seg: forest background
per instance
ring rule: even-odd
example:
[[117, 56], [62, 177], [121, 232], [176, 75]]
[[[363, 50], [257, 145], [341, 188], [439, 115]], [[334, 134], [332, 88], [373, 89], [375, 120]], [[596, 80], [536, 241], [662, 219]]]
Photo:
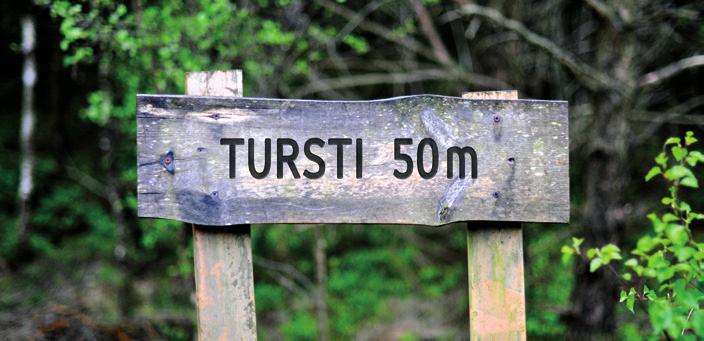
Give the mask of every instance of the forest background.
[[[657, 210], [667, 183], [642, 180], [665, 138], [690, 130], [704, 137], [704, 1], [518, 1], [416, 0], [404, 1], [264, 0], [248, 1], [202, 0], [114, 1], [38, 0], [0, 2], [0, 97], [2, 101], [0, 128], [0, 329], [6, 338], [142, 338], [193, 339], [195, 324], [192, 228], [180, 222], [136, 218], [135, 97], [137, 93], [183, 94], [186, 71], [243, 69], [245, 96], [324, 99], [372, 99], [426, 93], [457, 96], [466, 91], [517, 89], [521, 98], [570, 101], [571, 217], [570, 225], [524, 225], [528, 337], [535, 340], [571, 337], [636, 339], [648, 334], [647, 314], [632, 314], [617, 302], [621, 288], [617, 274], [603, 269], [591, 273], [585, 261], [561, 262], [560, 247], [574, 236], [585, 237], [585, 247], [612, 243], [628, 249], [650, 228], [645, 213]], [[261, 339], [405, 339], [465, 339], [467, 330], [467, 278], [465, 229], [461, 226], [434, 227], [254, 225], [252, 234], [258, 331]], [[704, 207], [704, 196], [691, 192], [690, 205]], [[701, 236], [702, 222], [691, 225], [695, 235]]]

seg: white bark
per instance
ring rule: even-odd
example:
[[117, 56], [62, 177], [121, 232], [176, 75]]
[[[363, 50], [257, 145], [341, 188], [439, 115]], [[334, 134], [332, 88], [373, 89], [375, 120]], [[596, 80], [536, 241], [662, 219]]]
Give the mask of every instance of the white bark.
[[33, 186], [33, 176], [32, 174], [34, 166], [33, 139], [35, 115], [33, 103], [34, 91], [37, 75], [36, 63], [34, 54], [36, 37], [34, 20], [30, 17], [24, 17], [21, 22], [22, 28], [22, 52], [24, 56], [23, 75], [22, 73], [23, 89], [22, 116], [20, 134], [21, 161], [20, 170], [20, 181], [18, 191], [19, 210], [18, 225], [18, 241], [22, 241], [26, 238], [29, 215], [29, 211], [28, 204], [31, 197]]

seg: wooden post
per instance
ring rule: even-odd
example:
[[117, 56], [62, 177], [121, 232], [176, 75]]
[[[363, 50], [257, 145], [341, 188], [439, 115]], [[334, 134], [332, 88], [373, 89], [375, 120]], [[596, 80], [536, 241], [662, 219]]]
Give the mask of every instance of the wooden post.
[[[522, 228], [520, 223], [494, 222], [467, 222], [467, 240], [469, 307], [469, 331], [471, 340], [526, 340], [526, 334]], [[496, 91], [463, 93], [462, 97], [468, 99], [477, 99], [518, 100], [517, 91]]]
[[[208, 340], [256, 340], [256, 322], [251, 243], [251, 225], [217, 226], [209, 226], [193, 225], [196, 292], [198, 327], [198, 339], [203, 341]], [[243, 97], [242, 70], [203, 72], [186, 73], [186, 94], [190, 95]]]

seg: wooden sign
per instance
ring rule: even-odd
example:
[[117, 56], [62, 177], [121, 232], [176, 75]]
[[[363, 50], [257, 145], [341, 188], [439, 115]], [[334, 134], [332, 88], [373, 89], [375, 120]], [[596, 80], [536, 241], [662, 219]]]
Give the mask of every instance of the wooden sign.
[[567, 222], [569, 217], [568, 140], [567, 103], [562, 101], [510, 100], [469, 100], [452, 97], [421, 95], [370, 101], [327, 101], [157, 95], [139, 95], [138, 100], [137, 125], [138, 163], [138, 216], [173, 219], [204, 225], [220, 225], [268, 223], [360, 223], [437, 225], [457, 221]]

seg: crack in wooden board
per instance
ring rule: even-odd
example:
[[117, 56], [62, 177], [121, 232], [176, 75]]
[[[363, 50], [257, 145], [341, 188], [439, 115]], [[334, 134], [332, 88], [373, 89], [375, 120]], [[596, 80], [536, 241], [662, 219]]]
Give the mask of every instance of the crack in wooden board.
[[[474, 100], [432, 95], [407, 96], [375, 101], [326, 101], [167, 95], [139, 95], [137, 112], [138, 178], [138, 216], [173, 219], [204, 225], [225, 225], [255, 223], [368, 223], [438, 225], [459, 221], [567, 222], [569, 217], [568, 138], [567, 103], [562, 101], [512, 100]], [[275, 145], [272, 152], [272, 171], [266, 179], [253, 179], [248, 172], [245, 146], [238, 146], [237, 178], [229, 179], [228, 147], [220, 144], [220, 138], [255, 138], [258, 154], [254, 157], [259, 170], [263, 162], [263, 140], [269, 138], [292, 138], [302, 147], [305, 140], [314, 137], [326, 139], [335, 137], [361, 138], [364, 142], [364, 177], [355, 179], [354, 146], [345, 148], [345, 173], [343, 179], [336, 179], [335, 148], [329, 146], [315, 150], [326, 162], [326, 174], [320, 179], [294, 178], [287, 172], [282, 180], [275, 177]], [[393, 169], [403, 169], [403, 162], [394, 160], [393, 144], [394, 138], [413, 138], [415, 144], [402, 149], [415, 158], [415, 146], [425, 136], [435, 139], [440, 149], [439, 171], [433, 179], [422, 179], [415, 170], [410, 178], [398, 179], [393, 176]], [[446, 149], [452, 145], [474, 147], [478, 157], [478, 178], [459, 180], [446, 178]], [[174, 150], [175, 173], [170, 174], [157, 162], [167, 150]], [[302, 151], [296, 163], [300, 173], [305, 169], [316, 170], [317, 166], [304, 157]]]

